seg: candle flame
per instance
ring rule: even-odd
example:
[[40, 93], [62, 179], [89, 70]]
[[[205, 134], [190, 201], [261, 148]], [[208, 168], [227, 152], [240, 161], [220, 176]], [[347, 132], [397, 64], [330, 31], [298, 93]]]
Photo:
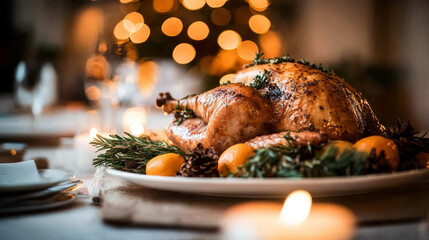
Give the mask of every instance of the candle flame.
[[296, 225], [300, 224], [305, 221], [310, 212], [312, 203], [312, 198], [309, 192], [302, 190], [298, 190], [291, 193], [286, 199], [280, 215], [281, 220], [286, 223], [292, 225]]
[[90, 132], [89, 136], [90, 135], [91, 140], [95, 139], [95, 138], [98, 133], [97, 129], [95, 128], [91, 128]]
[[142, 124], [140, 123], [142, 122], [137, 122], [133, 123], [130, 127], [130, 130], [133, 135], [138, 136], [142, 135], [144, 132], [144, 128]]

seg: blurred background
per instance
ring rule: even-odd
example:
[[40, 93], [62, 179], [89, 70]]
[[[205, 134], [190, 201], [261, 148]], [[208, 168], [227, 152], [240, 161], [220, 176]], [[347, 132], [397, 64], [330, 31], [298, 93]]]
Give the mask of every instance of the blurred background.
[[[1, 133], [8, 134], [9, 130], [24, 125], [41, 128], [45, 132], [59, 125], [75, 132], [90, 130], [80, 126], [98, 125], [100, 129], [120, 131], [132, 129], [138, 132], [144, 131], [146, 120], [141, 120], [141, 125], [134, 125], [133, 118], [145, 119], [147, 112], [153, 111], [154, 101], [159, 91], [170, 91], [174, 97], [181, 97], [217, 86], [220, 80], [228, 79], [245, 64], [253, 59], [256, 52], [261, 51], [266, 58], [289, 54], [296, 59], [303, 58], [317, 64], [322, 62], [364, 94], [383, 123], [389, 126], [399, 117], [405, 120], [409, 119], [417, 128], [429, 130], [429, 1], [423, 0], [402, 1], [396, 0], [148, 0], [15, 0], [11, 1], [1, 1], [2, 33], [0, 40], [0, 65], [2, 76], [0, 94]], [[69, 114], [38, 125], [37, 119], [47, 118], [57, 111], [65, 111]]]

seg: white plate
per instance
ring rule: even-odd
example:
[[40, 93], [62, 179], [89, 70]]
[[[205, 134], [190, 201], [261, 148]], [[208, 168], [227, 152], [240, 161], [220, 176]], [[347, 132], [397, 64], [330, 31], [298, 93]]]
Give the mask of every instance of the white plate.
[[142, 174], [131, 173], [112, 169], [106, 169], [109, 174], [126, 180], [139, 185], [155, 189], [211, 196], [266, 198], [283, 198], [292, 191], [299, 189], [307, 190], [315, 197], [322, 197], [348, 195], [377, 191], [384, 189], [418, 182], [429, 178], [429, 169], [424, 169], [385, 174], [376, 174], [363, 176], [343, 177], [307, 178], [302, 179], [294, 178], [278, 178], [262, 179], [254, 178], [250, 179], [238, 178], [195, 178], [173, 177], [153, 176]]
[[42, 170], [39, 170], [40, 181], [24, 183], [0, 183], [0, 192], [25, 191], [37, 190], [47, 188], [55, 185], [61, 182], [69, 180], [72, 178], [72, 174], [63, 171], [52, 169], [46, 169]]

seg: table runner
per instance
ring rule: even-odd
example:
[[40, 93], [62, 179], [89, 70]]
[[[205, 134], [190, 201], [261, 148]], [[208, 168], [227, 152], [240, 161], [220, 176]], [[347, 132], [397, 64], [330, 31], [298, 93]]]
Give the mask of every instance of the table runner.
[[[235, 204], [250, 201], [261, 201], [261, 199], [245, 199], [202, 196], [155, 190], [116, 180], [114, 185], [105, 184], [102, 211], [102, 217], [105, 222], [135, 225], [141, 225], [195, 228], [217, 228], [222, 214], [227, 208]], [[429, 210], [429, 181], [418, 184], [371, 193], [347, 196], [313, 199], [315, 203], [329, 202], [339, 204], [350, 208], [356, 215], [359, 224], [368, 224], [421, 219], [427, 217]], [[283, 203], [284, 199], [264, 199], [270, 201]]]

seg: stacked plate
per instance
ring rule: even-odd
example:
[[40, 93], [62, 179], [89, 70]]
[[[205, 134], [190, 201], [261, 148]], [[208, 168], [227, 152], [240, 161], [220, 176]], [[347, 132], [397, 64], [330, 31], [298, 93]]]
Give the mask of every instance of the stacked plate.
[[66, 205], [74, 201], [76, 197], [71, 191], [75, 190], [81, 186], [82, 182], [78, 180], [72, 180], [73, 176], [69, 173], [63, 171], [51, 169], [37, 170], [34, 161], [24, 161], [26, 162], [0, 164], [0, 214], [6, 214], [29, 211], [48, 209]]

